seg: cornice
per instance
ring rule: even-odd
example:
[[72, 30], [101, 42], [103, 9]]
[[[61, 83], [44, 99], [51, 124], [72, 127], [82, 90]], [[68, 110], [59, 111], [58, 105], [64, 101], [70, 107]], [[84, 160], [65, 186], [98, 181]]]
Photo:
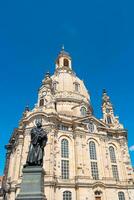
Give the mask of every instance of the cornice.
[[116, 183], [111, 184], [107, 184], [101, 181], [97, 181], [93, 183], [92, 183], [76, 182], [75, 180], [71, 180], [61, 181], [60, 182], [57, 180], [53, 181], [46, 181], [44, 182], [44, 186], [49, 186], [62, 187], [62, 188], [64, 187], [73, 188], [71, 187], [76, 188], [81, 187], [88, 188], [86, 187], [93, 189], [97, 187], [102, 187], [100, 188], [104, 187], [103, 188], [124, 189], [128, 190], [129, 189], [134, 189], [134, 185], [122, 184], [118, 183], [114, 184]]

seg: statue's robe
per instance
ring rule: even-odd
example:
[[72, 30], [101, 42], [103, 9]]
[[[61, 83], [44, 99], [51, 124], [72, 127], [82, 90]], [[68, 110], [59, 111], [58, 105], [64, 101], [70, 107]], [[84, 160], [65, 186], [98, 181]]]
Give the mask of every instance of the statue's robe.
[[44, 148], [46, 144], [47, 140], [47, 136], [43, 129], [41, 128], [36, 128], [38, 127], [31, 129], [31, 141], [29, 149], [29, 151], [27, 159], [27, 164], [30, 165], [42, 165], [43, 163], [42, 164], [44, 152]]

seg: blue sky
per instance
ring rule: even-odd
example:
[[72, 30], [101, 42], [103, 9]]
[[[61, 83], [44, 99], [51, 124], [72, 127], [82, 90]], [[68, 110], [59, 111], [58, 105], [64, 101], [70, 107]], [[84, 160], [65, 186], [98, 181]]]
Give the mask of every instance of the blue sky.
[[[54, 63], [58, 53], [63, 43], [67, 51], [71, 54], [73, 61], [73, 66], [74, 70], [80, 78], [84, 80], [87, 87], [90, 92], [95, 114], [97, 117], [101, 117], [101, 101], [102, 89], [106, 88], [110, 96], [115, 109], [115, 113], [120, 117], [120, 120], [128, 130], [128, 141], [129, 147], [134, 145], [133, 133], [134, 127], [133, 119], [134, 107], [134, 95], [133, 91], [134, 79], [134, 28], [133, 24], [134, 14], [133, 10], [134, 4], [132, 0], [128, 1], [124, 0], [115, 0], [109, 1], [105, 0], [83, 1], [77, 0], [59, 1], [45, 0], [34, 1], [36, 0], [22, 1], [14, 0], [0, 1], [0, 97], [0, 159], [0, 174], [3, 173], [4, 160], [5, 154], [4, 145], [7, 144], [13, 129], [17, 126], [26, 105], [29, 104], [32, 109], [37, 100], [37, 92], [46, 71], [54, 72]], [[134, 166], [134, 151], [131, 151], [131, 156]]]

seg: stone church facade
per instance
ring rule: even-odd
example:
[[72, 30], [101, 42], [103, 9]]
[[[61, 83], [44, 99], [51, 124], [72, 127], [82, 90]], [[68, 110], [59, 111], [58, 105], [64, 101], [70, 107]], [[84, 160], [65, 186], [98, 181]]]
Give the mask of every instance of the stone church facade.
[[98, 119], [93, 115], [93, 111], [90, 100], [90, 96], [82, 80], [77, 77], [72, 68], [72, 61], [70, 56], [63, 48], [56, 59], [56, 68], [53, 76], [47, 73], [38, 92], [38, 101], [34, 108], [31, 111], [27, 106], [24, 112], [18, 128], [15, 129], [6, 148], [7, 149], [5, 169], [3, 182], [3, 186], [6, 190], [7, 200], [14, 200], [20, 190], [20, 186], [22, 178], [22, 170], [27, 158], [30, 140], [30, 130], [36, 125], [37, 121], [41, 122], [48, 135], [48, 141], [45, 149], [44, 162], [43, 167], [45, 171], [44, 183], [45, 193], [47, 200], [130, 200], [134, 200], [134, 186], [133, 171], [128, 150], [127, 137], [127, 132], [120, 123], [118, 117], [115, 116], [112, 104], [106, 90], [103, 91], [102, 102], [102, 119]]

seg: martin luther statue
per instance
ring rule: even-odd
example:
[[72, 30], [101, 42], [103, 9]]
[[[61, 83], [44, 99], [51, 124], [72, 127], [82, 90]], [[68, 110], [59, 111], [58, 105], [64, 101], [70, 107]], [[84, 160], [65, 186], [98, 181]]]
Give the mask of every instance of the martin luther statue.
[[42, 125], [40, 122], [37, 122], [36, 127], [31, 130], [31, 141], [29, 149], [29, 151], [26, 164], [25, 167], [28, 166], [43, 166], [43, 162], [44, 148], [46, 146], [47, 140], [48, 139], [47, 136], [46, 132], [43, 130]]
[[30, 135], [31, 133], [31, 142], [29, 147], [29, 151], [26, 164], [23, 169], [22, 183], [21, 184], [20, 192], [15, 199], [16, 200], [38, 200], [47, 200], [45, 195], [44, 192], [44, 169], [42, 168], [43, 164], [44, 147], [46, 146], [47, 140], [47, 135], [45, 131], [43, 130], [42, 125], [40, 122], [37, 122], [35, 127], [31, 130]]

